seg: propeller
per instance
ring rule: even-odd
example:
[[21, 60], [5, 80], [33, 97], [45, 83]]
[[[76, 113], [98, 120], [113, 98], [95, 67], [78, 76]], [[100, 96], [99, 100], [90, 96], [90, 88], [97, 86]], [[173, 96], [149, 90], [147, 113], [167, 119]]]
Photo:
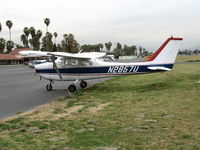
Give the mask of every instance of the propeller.
[[55, 68], [57, 73], [58, 73], [60, 79], [62, 80], [62, 77], [58, 68], [56, 64], [55, 59], [56, 59], [54, 55], [53, 56], [52, 54], [51, 59], [53, 63], [53, 68]]

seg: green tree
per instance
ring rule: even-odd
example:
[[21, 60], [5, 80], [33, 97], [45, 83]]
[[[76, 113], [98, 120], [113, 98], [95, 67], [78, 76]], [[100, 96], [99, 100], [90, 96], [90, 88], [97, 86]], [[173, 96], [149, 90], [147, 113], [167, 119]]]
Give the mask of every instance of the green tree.
[[11, 29], [13, 25], [12, 21], [11, 20], [7, 20], [6, 22], [6, 26], [7, 25], [9, 29], [9, 34], [10, 40], [11, 42]]
[[57, 46], [54, 42], [53, 47], [53, 52], [56, 52], [57, 50]]
[[56, 39], [58, 35], [57, 32], [54, 32], [55, 42], [56, 45]]
[[2, 26], [0, 22], [0, 33], [2, 30]]
[[48, 31], [48, 27], [50, 23], [50, 19], [49, 18], [45, 18], [44, 21], [44, 22], [46, 25], [46, 34]]
[[23, 29], [24, 33], [23, 38], [21, 34], [21, 40], [24, 46], [25, 47], [29, 47], [28, 41], [29, 41], [28, 37], [30, 33], [30, 31], [28, 27], [24, 27], [24, 31]]
[[46, 34], [42, 39], [42, 51], [48, 51], [52, 52], [53, 50], [54, 45], [53, 47], [52, 37], [53, 37], [51, 33], [47, 32]]
[[81, 46], [81, 49], [85, 52], [90, 52], [90, 45], [85, 44]]
[[147, 51], [145, 51], [143, 52], [144, 56], [149, 56], [149, 52]]
[[135, 45], [131, 46], [131, 47], [133, 54], [134, 56], [137, 51], [137, 47]]
[[109, 43], [105, 43], [105, 48], [106, 46], [107, 51], [110, 51], [112, 44], [111, 42], [107, 42]]
[[115, 57], [118, 57], [122, 55], [122, 46], [118, 41], [115, 49], [114, 48], [114, 53]]
[[139, 55], [143, 54], [142, 53], [143, 48], [141, 47], [139, 47]]
[[34, 27], [31, 27], [28, 29], [30, 34], [31, 34], [32, 38], [34, 37], [36, 32]]
[[14, 42], [12, 41], [7, 41], [6, 45], [7, 53], [11, 53], [10, 52], [14, 47]]
[[57, 47], [57, 51], [62, 51], [62, 47], [61, 44], [57, 44], [56, 49]]
[[16, 49], [27, 48], [19, 44], [15, 44]]
[[101, 49], [103, 44], [102, 45], [100, 44], [96, 44], [92, 45], [88, 44], [89, 45], [86, 44], [84, 45], [82, 45], [81, 48], [84, 52], [100, 52]]
[[131, 46], [124, 45], [124, 49], [123, 47], [124, 51], [125, 55], [131, 56], [129, 55], [134, 55], [136, 50], [136, 46], [135, 45]]
[[75, 39], [73, 34], [64, 34], [63, 36], [63, 40], [61, 42], [62, 47], [63, 51], [71, 53], [77, 53], [79, 49], [79, 45], [77, 41]]
[[145, 53], [146, 49], [144, 47], [143, 49], [143, 53]]
[[30, 33], [29, 31], [30, 31], [28, 27], [24, 27], [23, 31], [27, 38], [28, 38], [28, 37]]
[[100, 52], [101, 46], [100, 44], [96, 44], [95, 46], [94, 44], [94, 48], [95, 52]]
[[99, 46], [102, 50], [104, 46], [102, 43], [99, 43]]
[[34, 27], [30, 27], [32, 28], [29, 28], [29, 31], [31, 35], [31, 39], [29, 39], [29, 43], [32, 45], [33, 49], [39, 50], [40, 48], [40, 39], [42, 36], [42, 32], [43, 31], [39, 30], [36, 31]]
[[28, 40], [25, 34], [22, 34], [20, 39], [21, 39], [22, 42], [25, 48], [26, 47], [27, 49], [28, 45]]
[[0, 38], [0, 53], [2, 54], [4, 51], [6, 44], [6, 40], [2, 38]]

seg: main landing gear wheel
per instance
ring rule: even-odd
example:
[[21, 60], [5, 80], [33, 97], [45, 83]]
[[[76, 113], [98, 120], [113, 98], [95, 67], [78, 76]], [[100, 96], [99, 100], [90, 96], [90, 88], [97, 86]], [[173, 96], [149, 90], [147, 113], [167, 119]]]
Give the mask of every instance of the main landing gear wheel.
[[51, 84], [47, 84], [46, 89], [48, 91], [52, 91], [52, 87], [53, 88]]
[[69, 92], [73, 93], [74, 92], [76, 91], [76, 86], [74, 85], [70, 85], [68, 88]]
[[82, 80], [80, 83], [80, 87], [82, 88], [86, 88], [87, 86], [87, 82]]

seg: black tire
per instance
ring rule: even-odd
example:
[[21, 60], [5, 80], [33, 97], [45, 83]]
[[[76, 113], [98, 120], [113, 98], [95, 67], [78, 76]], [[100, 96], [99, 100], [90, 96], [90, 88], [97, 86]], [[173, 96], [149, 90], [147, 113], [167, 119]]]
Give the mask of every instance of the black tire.
[[81, 81], [80, 84], [81, 89], [82, 88], [86, 88], [87, 86], [87, 82], [85, 81]]
[[47, 84], [46, 89], [48, 91], [52, 91], [52, 87], [53, 88], [51, 84]]
[[70, 85], [68, 88], [69, 92], [73, 93], [74, 92], [76, 91], [76, 86], [74, 85]]

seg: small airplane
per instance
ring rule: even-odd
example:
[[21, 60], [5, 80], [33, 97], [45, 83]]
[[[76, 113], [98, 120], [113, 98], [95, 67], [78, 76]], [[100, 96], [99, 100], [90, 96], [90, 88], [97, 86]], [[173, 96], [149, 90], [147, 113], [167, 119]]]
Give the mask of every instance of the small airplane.
[[27, 56], [44, 56], [51, 57], [52, 62], [48, 62], [36, 65], [35, 70], [40, 77], [50, 81], [50, 82], [46, 87], [47, 91], [51, 91], [53, 87], [52, 88], [53, 81], [73, 81], [73, 84], [69, 85], [68, 88], [69, 92], [75, 92], [78, 82], [81, 88], [87, 88], [87, 80], [103, 78], [107, 78], [119, 76], [124, 75], [137, 75], [147, 73], [152, 73], [157, 72], [168, 71], [172, 70], [179, 48], [179, 41], [184, 40], [181, 38], [177, 38], [171, 37], [166, 40], [156, 52], [147, 60], [137, 61], [128, 63], [116, 62], [107, 62], [102, 59], [107, 53], [95, 52], [80, 52], [75, 54], [63, 52], [54, 52], [32, 51], [24, 51], [18, 52], [22, 55]]

